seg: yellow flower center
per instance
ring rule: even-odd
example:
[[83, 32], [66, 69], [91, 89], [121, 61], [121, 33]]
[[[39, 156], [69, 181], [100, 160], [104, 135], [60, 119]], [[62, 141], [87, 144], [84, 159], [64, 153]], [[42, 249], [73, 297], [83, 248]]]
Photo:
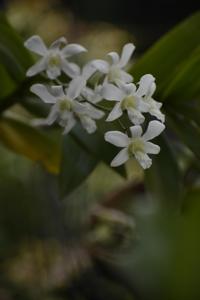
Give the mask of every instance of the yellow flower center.
[[135, 97], [133, 96], [129, 96], [125, 97], [122, 101], [121, 106], [123, 110], [130, 108], [131, 108], [135, 109], [137, 104], [136, 101]]
[[59, 102], [59, 108], [61, 112], [68, 111], [70, 111], [72, 108], [72, 103], [69, 99], [65, 98], [64, 99], [60, 99]]
[[56, 53], [52, 54], [49, 56], [48, 65], [51, 67], [59, 67], [61, 64], [61, 59], [59, 54], [54, 54]]
[[134, 138], [129, 146], [129, 150], [131, 154], [134, 154], [138, 152], [144, 152], [144, 141], [140, 138], [135, 138], [135, 140]]

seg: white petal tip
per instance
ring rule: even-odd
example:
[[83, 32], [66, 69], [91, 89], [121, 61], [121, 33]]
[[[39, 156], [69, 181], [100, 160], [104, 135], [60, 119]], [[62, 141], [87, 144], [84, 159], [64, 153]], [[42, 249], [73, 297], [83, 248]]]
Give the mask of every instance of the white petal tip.
[[90, 130], [89, 129], [87, 130], [88, 134], [94, 134], [92, 133], [96, 132], [97, 128]]
[[109, 133], [107, 131], [104, 135], [104, 137], [105, 141], [109, 142], [108, 135], [109, 137]]
[[34, 92], [38, 91], [38, 87], [39, 89], [44, 86], [40, 84], [34, 84], [30, 87], [30, 91], [34, 93]]
[[131, 51], [134, 51], [136, 47], [133, 43], [128, 43], [124, 46], [126, 47], [130, 47], [128, 48], [133, 50]]
[[118, 165], [114, 165], [116, 164], [111, 162], [110, 165], [112, 167], [118, 167]]
[[26, 73], [27, 78], [28, 77], [32, 77], [36, 75], [37, 73], [34, 72], [34, 73], [30, 70], [29, 69]]
[[144, 170], [149, 169], [152, 165], [152, 161], [150, 158], [149, 160], [141, 161], [139, 163]]
[[26, 77], [32, 77], [33, 76], [28, 70], [26, 73]]
[[106, 118], [107, 119], [104, 121], [109, 122], [113, 121], [112, 118], [108, 118], [110, 117]]

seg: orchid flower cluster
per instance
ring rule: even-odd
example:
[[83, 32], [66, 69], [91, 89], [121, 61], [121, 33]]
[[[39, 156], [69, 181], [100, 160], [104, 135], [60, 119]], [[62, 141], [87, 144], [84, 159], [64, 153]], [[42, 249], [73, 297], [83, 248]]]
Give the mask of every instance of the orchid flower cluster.
[[[39, 83], [32, 86], [30, 90], [44, 102], [50, 105], [50, 111], [48, 117], [37, 122], [40, 125], [51, 125], [55, 122], [64, 128], [63, 133], [68, 134], [78, 121], [89, 134], [94, 133], [97, 129], [96, 121], [105, 116], [105, 107], [102, 106], [101, 102], [109, 101], [111, 105], [107, 106], [106, 111], [109, 109], [109, 113], [106, 117], [106, 122], [112, 122], [118, 120], [121, 125], [123, 117], [128, 118], [130, 125], [127, 129], [122, 126], [123, 132], [119, 131], [109, 131], [105, 133], [105, 140], [110, 143], [122, 149], [112, 161], [111, 166], [116, 167], [125, 163], [130, 157], [134, 156], [141, 166], [145, 169], [151, 167], [152, 161], [148, 154], [158, 154], [160, 150], [159, 146], [149, 141], [158, 136], [164, 129], [165, 115], [160, 111], [162, 104], [152, 98], [156, 89], [155, 78], [149, 74], [143, 75], [138, 83], [133, 83], [133, 77], [125, 70], [135, 49], [134, 45], [130, 43], [126, 44], [122, 50], [121, 56], [115, 52], [108, 53], [108, 60], [101, 60], [99, 59], [90, 61], [81, 67], [73, 61], [74, 56], [87, 51], [84, 47], [78, 44], [68, 44], [66, 39], [63, 37], [57, 40], [47, 48], [42, 39], [38, 36], [33, 36], [24, 43], [26, 48], [40, 56], [39, 61], [30, 68], [27, 72], [28, 77], [41, 73], [49, 80], [49, 84], [45, 85]], [[155, 119], [149, 122], [145, 134], [141, 125], [145, 122], [145, 114], [149, 114]], [[96, 74], [98, 79], [96, 83], [91, 86], [91, 78], [94, 78]], [[63, 81], [63, 74], [67, 75], [67, 79]]]

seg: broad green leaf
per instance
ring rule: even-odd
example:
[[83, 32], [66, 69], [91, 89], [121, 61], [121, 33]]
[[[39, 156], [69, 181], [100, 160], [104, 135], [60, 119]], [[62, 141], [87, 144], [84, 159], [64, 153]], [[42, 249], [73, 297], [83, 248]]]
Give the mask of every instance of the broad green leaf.
[[158, 138], [156, 143], [161, 146], [161, 152], [153, 159], [153, 163], [150, 169], [145, 172], [145, 180], [148, 187], [152, 194], [160, 203], [166, 207], [173, 208], [180, 208], [181, 194], [182, 185], [181, 182], [181, 176], [177, 161], [167, 139], [163, 137]]
[[61, 164], [60, 180], [60, 184], [61, 192], [62, 197], [66, 196], [82, 183], [94, 169], [98, 161], [88, 149], [73, 135], [66, 135], [63, 140], [63, 148]]
[[[167, 115], [171, 113], [174, 114], [174, 113], [178, 115], [183, 115], [187, 123], [192, 121], [196, 123], [196, 125], [200, 126], [200, 109], [198, 100], [196, 101], [192, 101], [180, 103], [170, 103], [170, 106], [167, 106], [166, 109], [166, 113]], [[174, 118], [178, 120], [178, 117]]]
[[1, 84], [2, 88], [0, 94], [1, 104], [0, 110], [2, 111], [14, 102], [14, 98], [10, 99], [9, 104], [7, 102], [7, 98], [12, 95], [14, 91], [19, 90], [20, 85], [25, 79], [25, 74], [28, 67], [32, 64], [32, 60], [30, 55], [23, 45], [23, 42], [21, 38], [9, 24], [6, 19], [4, 15], [0, 12], [0, 72]]
[[0, 215], [1, 225], [0, 230], [1, 234], [0, 245], [0, 255], [4, 254], [9, 256], [9, 251], [13, 251], [18, 244], [21, 238], [34, 237], [45, 233], [45, 236], [55, 236], [59, 238], [61, 229], [63, 234], [62, 224], [63, 220], [61, 216], [63, 212], [60, 208], [59, 201], [58, 188], [56, 176], [50, 174], [38, 165], [25, 157], [8, 150], [7, 148], [0, 144], [0, 199]]
[[182, 115], [171, 114], [169, 120], [169, 124], [180, 139], [195, 155], [199, 160], [200, 158], [200, 127], [197, 126]]
[[200, 48], [197, 49], [186, 62], [184, 61], [182, 65], [178, 68], [177, 73], [175, 77], [166, 88], [163, 92], [163, 99], [168, 102], [170, 101], [173, 103], [177, 103], [175, 102], [182, 104], [182, 102], [187, 100], [190, 101], [194, 99], [200, 99], [200, 79], [199, 81], [200, 75]]
[[[115, 154], [119, 150], [113, 146], [107, 143], [104, 139], [102, 124], [98, 123], [98, 130], [93, 134], [89, 134], [80, 126], [76, 126], [70, 134], [64, 138], [63, 153], [63, 157], [61, 165], [61, 173], [60, 177], [61, 187], [61, 191], [62, 195], [67, 195], [82, 183], [86, 179], [96, 166], [98, 162], [103, 162], [109, 165]], [[119, 168], [115, 169], [120, 175], [125, 176], [125, 170], [124, 166]]]
[[46, 167], [49, 172], [55, 173], [59, 173], [60, 161], [60, 141], [55, 140], [39, 130], [21, 121], [7, 117], [2, 117], [0, 120], [0, 141], [6, 145], [7, 147], [16, 152], [26, 156], [32, 160], [37, 161], [41, 163]]
[[23, 45], [23, 42], [21, 38], [9, 24], [3, 14], [0, 14], [0, 61], [5, 67], [9, 74], [16, 82], [20, 82], [24, 80], [26, 71], [28, 67], [32, 64], [32, 60], [30, 55]]
[[[86, 133], [84, 129], [80, 127], [76, 127], [74, 131], [73, 132], [74, 137], [79, 140], [84, 147], [97, 158], [98, 161], [102, 161], [108, 165], [110, 165], [110, 163], [119, 150], [119, 148], [117, 148], [110, 144], [105, 141], [104, 137], [104, 133], [107, 131], [111, 130], [111, 128], [102, 123], [106, 121], [98, 122], [98, 129], [94, 134], [90, 135]], [[123, 176], [127, 175], [126, 174], [124, 166], [116, 168], [115, 167], [115, 172], [116, 171]], [[114, 123], [115, 130], [119, 130], [122, 128], [117, 128]]]
[[167, 34], [162, 37], [152, 48], [143, 55], [143, 57], [136, 62], [131, 71], [137, 81], [143, 74], [149, 73], [153, 74], [156, 78], [158, 86], [158, 93], [161, 92], [164, 87], [176, 77], [176, 71], [178, 67], [182, 62], [187, 60], [190, 56], [193, 51], [200, 46], [200, 38], [199, 34], [200, 22], [200, 12], [198, 12], [192, 16], [184, 21], [173, 29]]
[[0, 76], [1, 84], [0, 95], [0, 99], [3, 98], [7, 97], [9, 95], [15, 90], [16, 86], [15, 82], [12, 79], [9, 75], [8, 73], [2, 64], [0, 64]]
[[171, 284], [169, 287], [170, 294], [168, 299], [180, 299], [184, 300], [193, 299], [199, 299], [200, 297], [199, 281], [200, 271], [200, 258], [199, 254], [200, 250], [200, 238], [199, 234], [200, 226], [200, 200], [200, 189], [193, 189], [188, 191], [186, 195], [185, 200], [187, 206], [184, 211], [182, 217], [179, 221], [178, 225], [179, 225], [174, 241], [174, 245], [172, 254], [168, 269], [170, 270], [169, 279]]

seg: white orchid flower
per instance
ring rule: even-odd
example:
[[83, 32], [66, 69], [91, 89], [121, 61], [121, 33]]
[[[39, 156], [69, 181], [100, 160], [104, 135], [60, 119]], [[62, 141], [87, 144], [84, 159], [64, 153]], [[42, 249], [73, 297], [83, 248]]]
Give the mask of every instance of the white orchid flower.
[[102, 94], [104, 99], [117, 102], [108, 116], [107, 120], [105, 121], [112, 121], [117, 119], [122, 116], [124, 110], [126, 110], [129, 118], [133, 124], [138, 125], [144, 122], [145, 119], [142, 113], [143, 112], [147, 112], [149, 107], [148, 106], [142, 99], [138, 93], [137, 88], [136, 90], [136, 85], [132, 83], [127, 84], [121, 83], [123, 82], [118, 82], [119, 87], [116, 86], [112, 84], [105, 84], [102, 90]]
[[51, 88], [51, 92], [49, 92], [46, 86], [41, 84], [35, 84], [31, 87], [31, 91], [42, 99], [46, 103], [52, 104], [52, 107], [48, 116], [48, 117], [38, 124], [42, 125], [50, 125], [57, 121], [64, 129], [64, 134], [67, 134], [75, 125], [78, 119], [81, 122], [82, 126], [86, 129], [88, 133], [93, 133], [96, 129], [96, 124], [94, 120], [97, 120], [103, 117], [104, 113], [102, 111], [95, 108], [89, 103], [81, 103], [76, 100], [79, 96], [84, 85], [83, 79], [81, 77], [77, 77], [71, 81], [68, 88], [64, 92], [62, 86], [54, 86]]
[[131, 43], [127, 43], [123, 48], [122, 53], [120, 58], [118, 54], [119, 53], [113, 52], [108, 53], [108, 55], [111, 59], [111, 63], [107, 62], [108, 61], [98, 59], [93, 61], [92, 64], [98, 71], [106, 75], [105, 80], [105, 82], [108, 82], [115, 83], [120, 80], [121, 81], [125, 83], [129, 83], [132, 82], [133, 78], [130, 74], [125, 71], [124, 70], [128, 63], [132, 55], [135, 48], [135, 46]]
[[[62, 37], [51, 44], [49, 48], [47, 48], [42, 39], [39, 36], [35, 35], [30, 38], [24, 43], [25, 47], [42, 57], [41, 59], [27, 71], [27, 76], [30, 77], [42, 72], [46, 71], [48, 78], [55, 79], [60, 76], [62, 71], [66, 74], [71, 78], [73, 78], [78, 75], [80, 75], [80, 67], [74, 63], [68, 61], [68, 57], [69, 58], [79, 53], [87, 51], [85, 48], [78, 44], [67, 44], [67, 40], [63, 37]], [[61, 49], [62, 44], [65, 46]]]
[[154, 116], [162, 122], [166, 121], [165, 120], [165, 116], [161, 111], [162, 103], [154, 100], [152, 97], [156, 89], [155, 79], [151, 74], [147, 74], [143, 76], [142, 76], [139, 83], [138, 94], [142, 97], [143, 97], [144, 102], [149, 105], [148, 112], [153, 116]]
[[158, 121], [155, 120], [150, 122], [146, 131], [142, 136], [142, 126], [134, 126], [130, 127], [131, 137], [121, 132], [117, 131], [110, 131], [105, 134], [105, 140], [110, 143], [118, 147], [123, 148], [112, 161], [111, 164], [112, 167], [116, 167], [121, 165], [125, 163], [128, 159], [134, 155], [136, 159], [144, 170], [150, 167], [152, 163], [152, 159], [147, 154], [157, 154], [160, 152], [160, 148], [158, 145], [148, 142], [162, 133], [161, 132], [165, 129], [165, 125]]

